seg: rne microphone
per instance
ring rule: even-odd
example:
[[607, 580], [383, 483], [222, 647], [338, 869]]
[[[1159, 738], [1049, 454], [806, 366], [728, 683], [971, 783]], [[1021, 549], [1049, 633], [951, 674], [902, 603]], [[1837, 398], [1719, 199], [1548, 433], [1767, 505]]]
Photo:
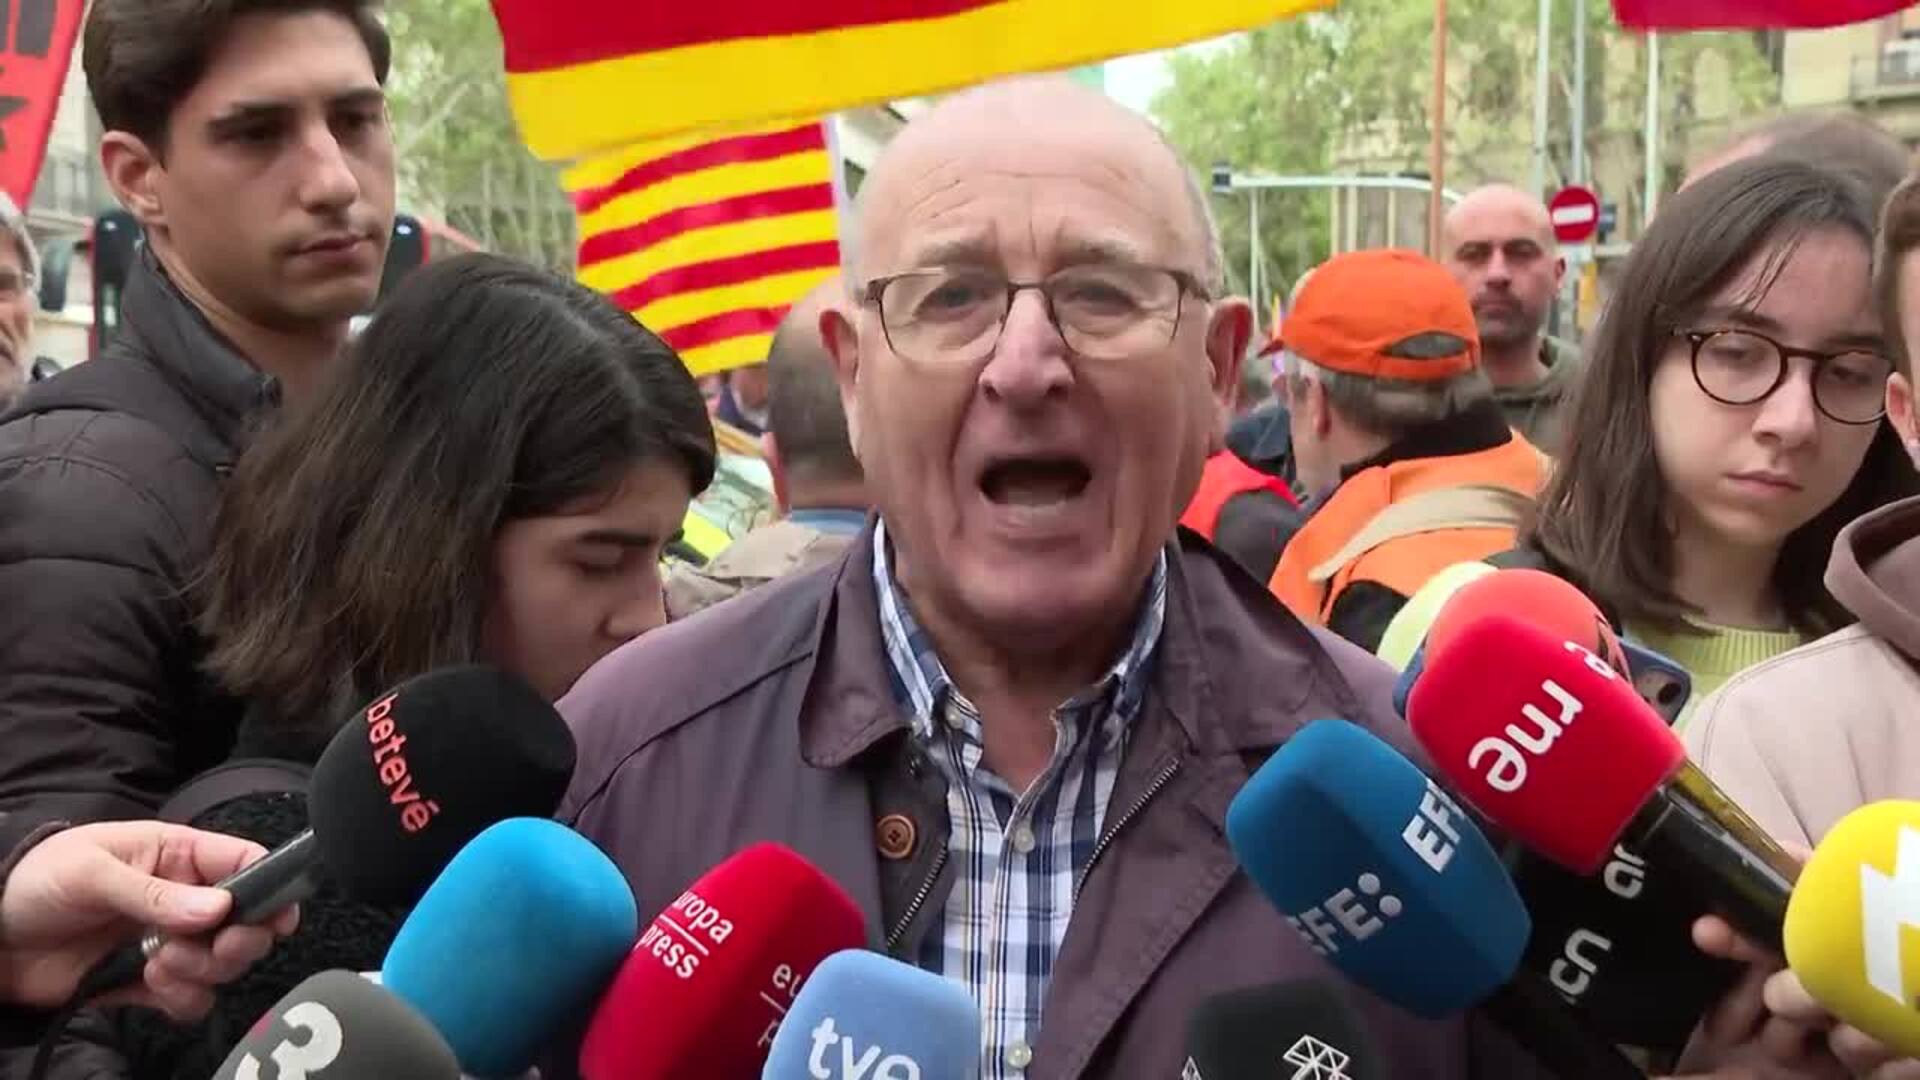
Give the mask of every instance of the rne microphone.
[[979, 1010], [965, 989], [957, 983], [877, 953], [849, 949], [826, 957], [806, 980], [775, 1036], [760, 1080], [972, 1080], [981, 1074], [982, 1032]]
[[1368, 731], [1342, 720], [1322, 719], [1297, 731], [1253, 776], [1229, 805], [1228, 839], [1241, 866], [1314, 951], [1372, 993], [1418, 1015], [1437, 1019], [1477, 1006], [1552, 1071], [1574, 1078], [1641, 1077], [1615, 1050], [1579, 1025], [1558, 999], [1518, 967], [1530, 928], [1529, 916], [1488, 841], [1446, 793], [1409, 761]]
[[351, 972], [331, 970], [310, 977], [285, 996], [248, 1032], [217, 1071], [213, 1080], [269, 1080], [295, 1077], [311, 1080], [460, 1080], [460, 1070], [454, 1055], [432, 1026], [393, 994]]
[[779, 844], [760, 843], [738, 852], [692, 884], [644, 930], [594, 1012], [579, 1053], [582, 1080], [757, 1080], [777, 1031], [805, 981], [828, 955], [866, 944], [865, 919], [857, 906], [836, 883], [798, 854]]
[[1620, 844], [1644, 858], [1650, 869], [1696, 895], [1746, 935], [1776, 949], [1797, 863], [1687, 759], [1682, 743], [1616, 670], [1578, 642], [1557, 638], [1515, 618], [1488, 613], [1460, 631], [1443, 652], [1431, 656], [1409, 699], [1408, 723], [1444, 775], [1492, 822], [1532, 849], [1583, 876], [1600, 873]]
[[631, 888], [618, 868], [594, 844], [564, 826], [546, 819], [514, 818], [490, 826], [461, 850], [413, 908], [392, 944], [381, 970], [382, 984], [428, 1019], [448, 1042], [465, 1073], [486, 1077], [513, 1076], [529, 1070], [558, 1034], [593, 1005], [635, 941], [639, 923]]
[[1561, 577], [1534, 568], [1501, 569], [1476, 579], [1461, 587], [1439, 610], [1421, 647], [1428, 656], [1442, 654], [1460, 631], [1487, 614], [1505, 614], [1527, 622], [1558, 637], [1577, 642], [1624, 674], [1631, 667], [1616, 633], [1596, 604], [1575, 586]]
[[1180, 1080], [1272, 1080], [1277, 1077], [1336, 1077], [1345, 1080], [1384, 1080], [1391, 1074], [1372, 1049], [1372, 1041], [1337, 987], [1325, 979], [1302, 979], [1224, 992], [1205, 999], [1190, 1018], [1188, 1033], [1189, 1056]]
[[1866, 805], [1845, 816], [1824, 836], [1801, 873], [1788, 908], [1784, 932], [1786, 960], [1806, 991], [1837, 1017], [1907, 1057], [1920, 1057], [1920, 858], [1920, 801], [1889, 800]]

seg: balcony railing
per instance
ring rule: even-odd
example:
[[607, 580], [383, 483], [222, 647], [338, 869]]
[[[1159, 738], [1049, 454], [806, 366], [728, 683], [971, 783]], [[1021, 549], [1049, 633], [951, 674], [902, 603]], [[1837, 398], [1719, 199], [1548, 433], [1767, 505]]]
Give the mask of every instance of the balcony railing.
[[1920, 96], [1920, 51], [1890, 50], [1875, 56], [1855, 58], [1851, 72], [1851, 94], [1856, 99], [1866, 99], [1913, 95]]

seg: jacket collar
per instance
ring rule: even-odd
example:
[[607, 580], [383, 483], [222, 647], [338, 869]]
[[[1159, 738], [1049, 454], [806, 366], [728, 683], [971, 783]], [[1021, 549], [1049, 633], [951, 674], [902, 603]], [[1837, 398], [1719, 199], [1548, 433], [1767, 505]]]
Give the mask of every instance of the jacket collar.
[[200, 310], [170, 280], [150, 249], [143, 246], [130, 271], [121, 302], [123, 329], [140, 345], [147, 359], [191, 406], [230, 454], [237, 452], [249, 418], [263, 407], [278, 403], [279, 384], [246, 360], [232, 344], [214, 329]]
[[1513, 438], [1513, 433], [1497, 403], [1490, 399], [1475, 404], [1459, 414], [1440, 421], [1416, 427], [1374, 456], [1344, 467], [1340, 471], [1341, 482], [1367, 469], [1407, 460], [1462, 455], [1492, 449], [1505, 444]]

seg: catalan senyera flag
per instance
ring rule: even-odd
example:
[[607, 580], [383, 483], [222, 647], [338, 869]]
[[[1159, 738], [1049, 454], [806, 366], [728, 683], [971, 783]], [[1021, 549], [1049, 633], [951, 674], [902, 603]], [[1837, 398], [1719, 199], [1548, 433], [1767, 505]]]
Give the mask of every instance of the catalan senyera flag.
[[1658, 30], [1751, 29], [1781, 29], [1832, 27], [1865, 21], [1894, 13], [1912, 5], [1915, 0], [1614, 0], [1615, 14], [1622, 25], [1635, 29]]
[[608, 296], [676, 349], [692, 373], [702, 375], [765, 360], [773, 331], [789, 306], [838, 269], [837, 160], [830, 123], [815, 121], [734, 133], [650, 142], [587, 158], [566, 170], [562, 180], [575, 205], [579, 223], [579, 280]]
[[1068, 68], [1107, 58], [1199, 40], [1333, 5], [1332, 0], [744, 0], [491, 0], [502, 34], [509, 95], [524, 141], [538, 157], [562, 161], [636, 141], [708, 129], [729, 129], [777, 120], [819, 117], [852, 106], [938, 92], [1013, 73]]

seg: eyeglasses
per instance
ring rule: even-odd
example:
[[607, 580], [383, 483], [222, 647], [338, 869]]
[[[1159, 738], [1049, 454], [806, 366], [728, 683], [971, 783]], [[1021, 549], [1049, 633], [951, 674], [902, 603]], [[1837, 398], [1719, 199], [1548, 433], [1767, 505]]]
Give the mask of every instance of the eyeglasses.
[[1013, 282], [999, 274], [981, 269], [941, 268], [915, 271], [874, 279], [865, 286], [863, 300], [878, 307], [887, 343], [898, 356], [918, 362], [971, 363], [989, 354], [996, 345], [1017, 292], [1029, 289], [1040, 291], [1051, 323], [1073, 353], [1091, 359], [1124, 359], [1165, 347], [1177, 336], [1184, 297], [1209, 298], [1195, 277], [1182, 271], [1125, 264], [1102, 264], [1066, 268], [1038, 282]]
[[1868, 350], [1849, 350], [1831, 353], [1788, 347], [1762, 334], [1741, 330], [1675, 330], [1674, 335], [1690, 342], [1692, 370], [1697, 386], [1712, 399], [1728, 405], [1747, 405], [1765, 400], [1787, 381], [1791, 359], [1805, 358], [1811, 361], [1813, 401], [1821, 413], [1840, 423], [1854, 425], [1876, 423], [1885, 413], [1885, 386], [1895, 367], [1888, 357]]
[[10, 269], [0, 269], [0, 298], [11, 299], [34, 289], [36, 284], [34, 276], [28, 272]]

